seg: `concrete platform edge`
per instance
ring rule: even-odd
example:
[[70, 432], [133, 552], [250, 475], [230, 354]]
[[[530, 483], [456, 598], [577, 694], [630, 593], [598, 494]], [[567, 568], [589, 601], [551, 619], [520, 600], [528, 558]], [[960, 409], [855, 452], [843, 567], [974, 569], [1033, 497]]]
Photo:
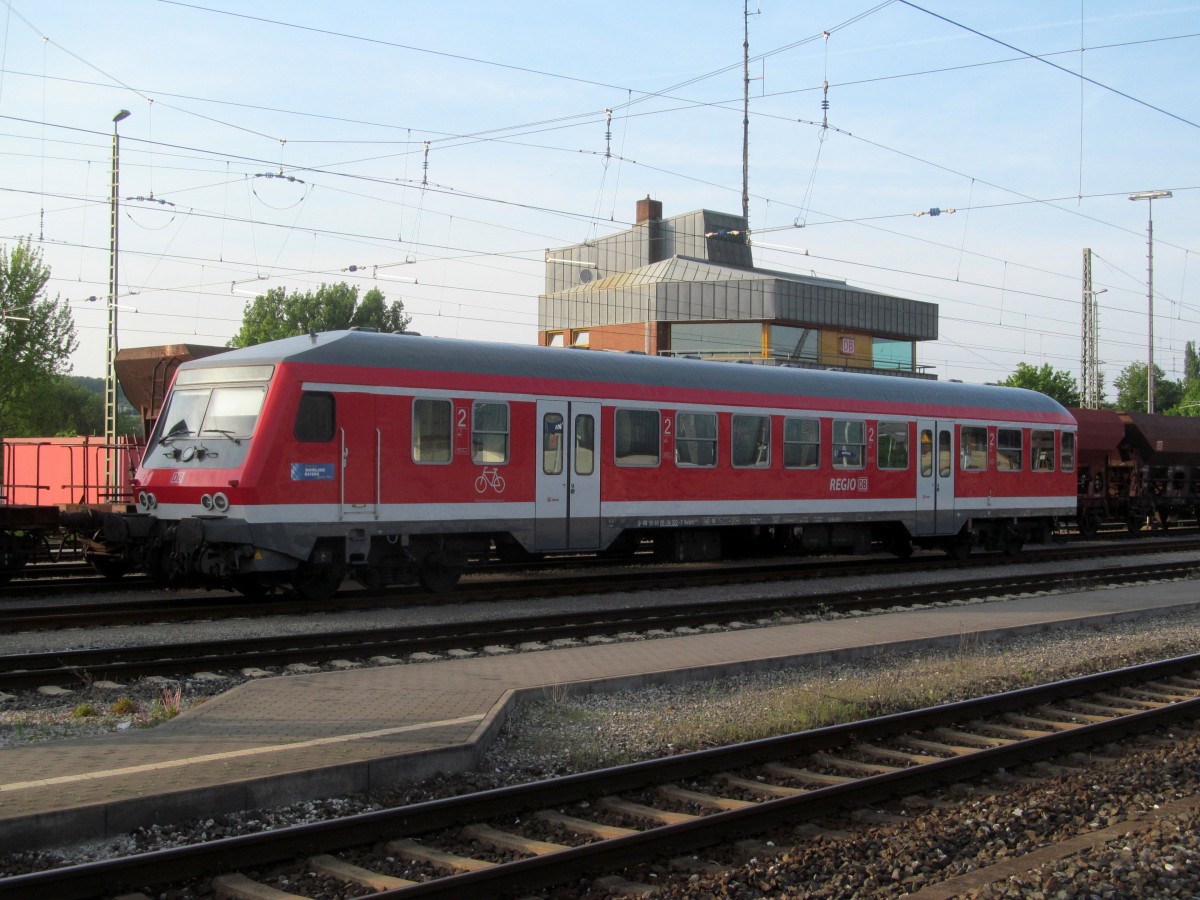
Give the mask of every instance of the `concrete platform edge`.
[[346, 794], [377, 796], [401, 783], [418, 781], [439, 774], [455, 774], [475, 769], [507, 720], [510, 711], [518, 702], [591, 693], [608, 693], [651, 685], [676, 685], [722, 677], [791, 668], [801, 665], [823, 665], [918, 649], [961, 645], [968, 639], [972, 647], [1011, 636], [1112, 624], [1184, 609], [1200, 609], [1199, 601], [985, 630], [981, 632], [948, 634], [726, 663], [654, 671], [505, 691], [464, 743], [448, 747], [400, 753], [362, 761], [302, 770], [229, 784], [216, 785], [0, 820], [0, 844], [10, 850], [41, 849], [112, 838], [138, 828]]

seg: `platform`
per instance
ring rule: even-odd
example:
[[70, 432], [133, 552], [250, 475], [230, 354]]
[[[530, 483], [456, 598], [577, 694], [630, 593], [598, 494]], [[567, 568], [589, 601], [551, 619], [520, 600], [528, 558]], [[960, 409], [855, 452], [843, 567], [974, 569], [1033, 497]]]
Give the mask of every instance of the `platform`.
[[377, 792], [434, 774], [468, 770], [478, 762], [519, 696], [614, 690], [649, 684], [681, 683], [741, 673], [799, 666], [812, 667], [894, 651], [989, 641], [1005, 635], [1106, 624], [1155, 613], [1200, 607], [1196, 580], [1139, 586], [721, 632], [275, 678], [245, 683], [154, 728], [81, 740], [0, 749], [0, 846], [10, 849], [53, 846], [116, 835], [137, 827], [339, 794]]

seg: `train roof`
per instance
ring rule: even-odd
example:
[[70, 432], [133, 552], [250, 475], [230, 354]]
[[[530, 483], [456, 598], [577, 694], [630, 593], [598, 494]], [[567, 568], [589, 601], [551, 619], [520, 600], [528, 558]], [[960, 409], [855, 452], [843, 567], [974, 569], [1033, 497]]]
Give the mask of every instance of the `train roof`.
[[186, 363], [183, 368], [294, 363], [475, 374], [493, 377], [513, 377], [538, 381], [641, 386], [649, 385], [702, 391], [807, 396], [821, 399], [933, 405], [985, 412], [1004, 412], [1069, 425], [1073, 418], [1057, 401], [1037, 392], [1022, 389], [823, 370], [671, 358], [636, 354], [472, 341], [405, 334], [389, 334], [351, 330], [298, 336], [231, 351], [213, 358]]

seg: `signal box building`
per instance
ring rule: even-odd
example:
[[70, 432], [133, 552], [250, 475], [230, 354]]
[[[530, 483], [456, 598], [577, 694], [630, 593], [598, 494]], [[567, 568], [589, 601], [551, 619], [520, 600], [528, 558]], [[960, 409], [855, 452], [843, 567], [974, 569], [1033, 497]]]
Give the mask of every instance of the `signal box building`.
[[661, 202], [648, 198], [638, 201], [636, 224], [630, 229], [578, 245], [546, 251], [546, 292], [539, 297], [539, 343], [544, 345], [731, 360], [761, 364], [864, 371], [920, 378], [936, 378], [917, 364], [916, 342], [938, 338], [937, 305], [855, 288], [842, 281], [754, 268], [745, 218], [704, 209], [663, 220]]

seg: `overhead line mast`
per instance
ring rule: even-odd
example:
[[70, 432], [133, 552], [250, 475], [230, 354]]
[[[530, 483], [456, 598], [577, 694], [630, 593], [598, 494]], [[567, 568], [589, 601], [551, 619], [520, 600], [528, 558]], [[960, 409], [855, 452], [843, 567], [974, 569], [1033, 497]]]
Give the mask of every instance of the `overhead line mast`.
[[749, 119], [748, 115], [750, 78], [749, 73], [749, 56], [748, 25], [749, 15], [748, 4], [749, 0], [744, 0], [744, 61], [743, 72], [744, 76], [743, 139], [742, 184], [742, 214], [746, 221], [748, 228], [749, 222], [748, 165], [748, 149]]

